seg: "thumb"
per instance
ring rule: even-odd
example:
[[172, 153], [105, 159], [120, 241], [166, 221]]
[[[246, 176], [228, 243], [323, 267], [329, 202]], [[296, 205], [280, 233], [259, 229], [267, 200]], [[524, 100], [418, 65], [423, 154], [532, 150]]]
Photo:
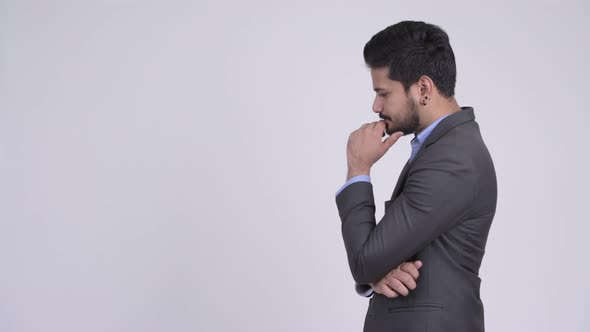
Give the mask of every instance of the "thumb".
[[386, 149], [388, 149], [396, 143], [399, 138], [403, 136], [403, 132], [399, 131], [393, 134], [385, 139], [383, 142], [384, 145], [385, 143]]

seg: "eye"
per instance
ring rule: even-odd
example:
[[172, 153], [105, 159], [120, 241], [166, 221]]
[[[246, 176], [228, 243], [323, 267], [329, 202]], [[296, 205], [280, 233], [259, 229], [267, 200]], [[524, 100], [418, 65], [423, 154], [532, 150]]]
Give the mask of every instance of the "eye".
[[387, 93], [382, 93], [378, 94], [378, 96], [383, 97], [387, 96], [388, 95], [390, 94], [386, 92]]

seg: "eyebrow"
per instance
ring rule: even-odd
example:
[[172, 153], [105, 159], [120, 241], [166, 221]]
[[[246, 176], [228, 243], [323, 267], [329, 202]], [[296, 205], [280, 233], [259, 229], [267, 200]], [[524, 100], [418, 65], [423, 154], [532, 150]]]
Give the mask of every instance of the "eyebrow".
[[373, 89], [375, 92], [386, 91], [385, 89], [381, 88], [375, 88]]

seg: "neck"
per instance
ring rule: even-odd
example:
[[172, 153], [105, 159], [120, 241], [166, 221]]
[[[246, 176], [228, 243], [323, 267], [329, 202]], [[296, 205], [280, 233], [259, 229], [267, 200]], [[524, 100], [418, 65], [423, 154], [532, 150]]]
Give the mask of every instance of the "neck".
[[440, 98], [436, 103], [434, 100], [420, 111], [420, 125], [415, 134], [419, 134], [423, 130], [441, 117], [461, 111], [461, 109], [454, 97], [449, 98], [451, 99], [444, 98]]

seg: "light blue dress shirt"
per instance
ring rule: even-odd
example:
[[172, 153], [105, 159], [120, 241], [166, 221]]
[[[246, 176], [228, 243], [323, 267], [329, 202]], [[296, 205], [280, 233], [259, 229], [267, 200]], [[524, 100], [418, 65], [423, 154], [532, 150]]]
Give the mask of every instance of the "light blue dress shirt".
[[[422, 145], [430, 134], [438, 124], [438, 123], [451, 114], [446, 114], [448, 115], [443, 116], [435, 121], [419, 133], [411, 142], [411, 149], [412, 147], [411, 155], [409, 160], [411, 161], [419, 150]], [[370, 182], [370, 175], [358, 175], [350, 179], [336, 192], [336, 196], [343, 190], [348, 186], [354, 183], [363, 181], [366, 182]], [[373, 289], [369, 288], [365, 293], [358, 294], [363, 296], [368, 297], [373, 293]]]

